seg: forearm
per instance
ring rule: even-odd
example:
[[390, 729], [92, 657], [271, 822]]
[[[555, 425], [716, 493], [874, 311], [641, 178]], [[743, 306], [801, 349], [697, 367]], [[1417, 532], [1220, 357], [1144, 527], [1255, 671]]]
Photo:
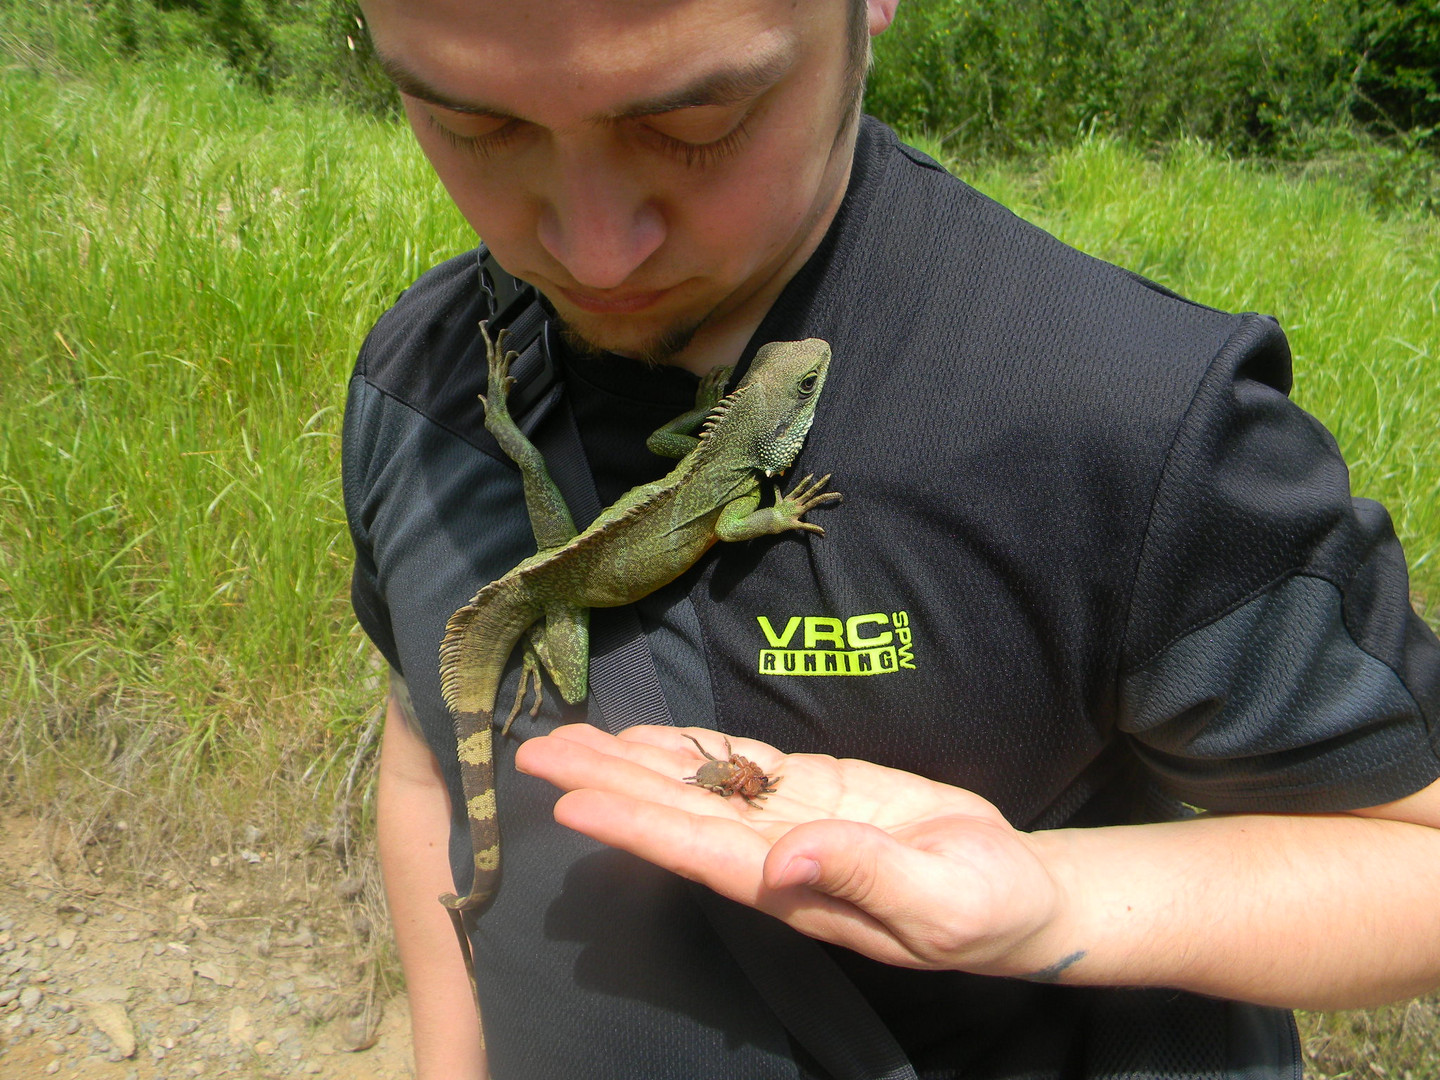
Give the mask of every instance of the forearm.
[[1321, 1009], [1360, 1007], [1411, 996], [1440, 985], [1440, 830], [1400, 821], [1345, 816], [1252, 816], [1206, 818], [1170, 824], [1035, 833], [1030, 839], [1062, 891], [1061, 916], [1024, 951], [1059, 982], [1106, 985], [1171, 986], [1262, 1004]]
[[418, 1080], [484, 1080], [488, 1075], [469, 982], [448, 914], [436, 898], [454, 887], [446, 849], [449, 830], [449, 799], [432, 754], [407, 723], [392, 696], [382, 746], [377, 797], [379, 855], [397, 945], [408, 988]]

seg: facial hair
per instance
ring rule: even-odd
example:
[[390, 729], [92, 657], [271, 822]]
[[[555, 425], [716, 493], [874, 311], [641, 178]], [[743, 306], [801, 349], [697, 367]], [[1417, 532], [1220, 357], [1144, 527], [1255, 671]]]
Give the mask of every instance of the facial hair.
[[[690, 344], [703, 323], [703, 319], [690, 323], [672, 327], [661, 332], [651, 339], [634, 348], [626, 349], [625, 355], [651, 367], [660, 367], [669, 363]], [[588, 339], [575, 327], [557, 314], [555, 321], [564, 343], [573, 355], [582, 358], [599, 358], [615, 352]]]

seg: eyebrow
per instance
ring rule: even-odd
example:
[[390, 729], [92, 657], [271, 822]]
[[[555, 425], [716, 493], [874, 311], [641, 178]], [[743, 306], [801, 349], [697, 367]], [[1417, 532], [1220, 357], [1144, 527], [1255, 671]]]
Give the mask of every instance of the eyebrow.
[[[747, 59], [744, 63], [710, 72], [684, 86], [657, 96], [638, 100], [600, 114], [595, 119], [605, 121], [642, 117], [693, 107], [734, 105], [745, 101], [769, 89], [787, 73], [796, 59], [794, 45], [788, 42], [786, 47], [774, 50], [770, 55]], [[443, 109], [461, 114], [503, 119], [520, 119], [502, 108], [476, 101], [460, 101], [441, 92], [391, 57], [380, 53], [378, 60], [384, 72], [402, 93]]]

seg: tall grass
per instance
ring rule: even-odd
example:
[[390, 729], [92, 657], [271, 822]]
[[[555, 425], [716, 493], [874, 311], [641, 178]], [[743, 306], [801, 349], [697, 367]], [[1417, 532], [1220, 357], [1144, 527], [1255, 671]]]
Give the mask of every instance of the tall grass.
[[212, 67], [194, 63], [166, 69], [108, 66], [77, 80], [9, 69], [0, 80], [0, 377], [4, 419], [0, 443], [0, 657], [1, 731], [16, 740], [81, 732], [119, 703], [180, 730], [187, 749], [223, 742], [231, 732], [357, 715], [375, 700], [367, 648], [352, 624], [345, 589], [349, 556], [338, 489], [338, 430], [345, 377], [368, 324], [424, 267], [474, 241], [398, 128], [237, 88]]

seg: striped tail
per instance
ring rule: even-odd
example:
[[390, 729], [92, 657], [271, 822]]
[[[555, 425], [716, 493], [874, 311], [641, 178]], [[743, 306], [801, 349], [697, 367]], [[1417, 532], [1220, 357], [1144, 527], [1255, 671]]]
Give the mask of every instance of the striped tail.
[[474, 874], [469, 892], [464, 898], [448, 892], [440, 897], [442, 905], [457, 911], [480, 907], [493, 895], [499, 879], [500, 846], [495, 793], [492, 729], [495, 696], [507, 660], [521, 634], [535, 621], [541, 612], [523, 601], [515, 603], [517, 587], [524, 588], [511, 574], [482, 588], [470, 602], [451, 615], [440, 648], [441, 691], [455, 719], [459, 764], [474, 857]]
[[496, 811], [491, 715], [486, 713], [466, 712], [456, 714], [459, 762], [474, 859], [472, 884], [468, 894], [462, 898], [453, 893], [442, 894], [440, 902], [453, 910], [469, 910], [483, 905], [493, 894], [498, 883], [500, 854], [498, 821]]

